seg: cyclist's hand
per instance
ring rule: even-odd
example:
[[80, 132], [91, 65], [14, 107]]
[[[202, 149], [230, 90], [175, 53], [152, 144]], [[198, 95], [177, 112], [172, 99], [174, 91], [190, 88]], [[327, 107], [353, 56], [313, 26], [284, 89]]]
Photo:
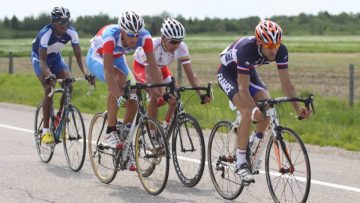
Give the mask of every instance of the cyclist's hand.
[[251, 120], [255, 123], [257, 123], [263, 120], [263, 114], [258, 107], [254, 107], [256, 108], [253, 108], [251, 116]]
[[54, 84], [53, 83], [56, 79], [56, 75], [51, 73], [48, 74], [50, 75], [45, 76], [46, 83], [50, 85]]
[[201, 104], [210, 103], [211, 99], [212, 98], [204, 94], [200, 94]]
[[90, 85], [94, 85], [95, 86], [96, 79], [95, 75], [94, 75], [90, 73], [91, 74], [85, 74], [85, 78], [88, 82]]
[[125, 107], [127, 103], [127, 99], [122, 96], [121, 95], [118, 99], [117, 97], [117, 106], [120, 107]]
[[305, 107], [299, 107], [297, 111], [299, 116], [299, 118], [309, 118], [311, 114], [311, 110], [310, 110]]

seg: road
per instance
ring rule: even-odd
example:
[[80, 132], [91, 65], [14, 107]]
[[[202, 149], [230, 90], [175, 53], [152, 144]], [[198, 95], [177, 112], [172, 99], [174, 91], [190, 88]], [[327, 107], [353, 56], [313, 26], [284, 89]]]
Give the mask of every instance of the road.
[[[35, 147], [34, 139], [32, 134], [34, 113], [35, 109], [31, 107], [4, 103], [0, 103], [0, 202], [160, 202], [225, 202], [214, 189], [206, 166], [203, 178], [195, 188], [186, 188], [178, 180], [172, 165], [171, 164], [169, 180], [165, 189], [160, 195], [156, 196], [149, 195], [143, 188], [135, 172], [121, 171], [110, 185], [100, 183], [93, 173], [88, 156], [81, 171], [77, 173], [73, 172], [68, 168], [61, 144], [57, 146], [52, 160], [49, 164], [42, 163], [38, 157]], [[308, 202], [360, 202], [360, 153], [348, 152], [340, 149], [329, 147], [322, 148], [316, 146], [306, 145], [308, 149], [312, 171], [312, 183]], [[261, 174], [256, 177], [256, 183], [246, 188], [243, 192], [234, 202], [272, 202], [266, 183], [265, 174]], [[92, 115], [84, 115], [87, 129]], [[206, 139], [209, 134], [208, 129], [204, 132]]]

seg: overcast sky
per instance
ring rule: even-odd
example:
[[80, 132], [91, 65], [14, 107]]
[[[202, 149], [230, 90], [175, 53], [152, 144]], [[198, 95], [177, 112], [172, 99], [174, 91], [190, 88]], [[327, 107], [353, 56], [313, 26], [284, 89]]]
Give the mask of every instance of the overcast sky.
[[15, 15], [20, 19], [32, 15], [36, 16], [42, 12], [50, 12], [54, 6], [63, 6], [69, 8], [72, 15], [75, 18], [82, 15], [95, 15], [101, 12], [107, 14], [112, 17], [118, 16], [123, 11], [128, 10], [132, 10], [142, 15], [157, 15], [164, 11], [168, 12], [174, 17], [180, 14], [186, 18], [192, 18], [196, 17], [200, 19], [207, 17], [212, 18], [216, 17], [223, 18], [241, 18], [251, 16], [258, 16], [261, 18], [270, 17], [274, 15], [296, 15], [302, 12], [309, 14], [316, 14], [320, 11], [327, 11], [331, 14], [337, 14], [344, 12], [360, 13], [360, 0], [272, 0], [268, 1], [262, 0], [205, 0], [130, 0], [126, 1], [122, 0], [61, 0], [0, 0], [2, 6], [0, 6], [0, 18], [2, 19], [6, 16], [11, 17]]

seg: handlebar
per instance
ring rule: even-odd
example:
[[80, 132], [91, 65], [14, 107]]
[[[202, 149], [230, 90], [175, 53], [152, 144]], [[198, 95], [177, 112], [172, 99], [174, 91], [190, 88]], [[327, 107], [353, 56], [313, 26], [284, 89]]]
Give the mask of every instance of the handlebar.
[[[313, 110], [311, 111], [315, 114], [314, 104], [313, 103], [314, 99], [314, 95], [313, 94], [309, 94], [307, 98], [295, 98], [281, 97], [270, 99], [259, 100], [257, 103], [258, 107], [264, 111], [266, 105], [268, 105], [272, 106], [287, 102], [302, 102], [308, 110]], [[304, 119], [303, 117], [299, 116], [298, 119], [300, 120]]]
[[[74, 82], [77, 81], [82, 81], [87, 79], [81, 78], [66, 78], [64, 79], [54, 79], [53, 82], [54, 80], [52, 87], [51, 85], [51, 90], [49, 94], [48, 93], [48, 97], [52, 97], [56, 91], [55, 86], [56, 82], [60, 83], [64, 83], [65, 85], [69, 85]], [[94, 85], [90, 85], [88, 93], [87, 93], [88, 95], [91, 94], [94, 88]]]

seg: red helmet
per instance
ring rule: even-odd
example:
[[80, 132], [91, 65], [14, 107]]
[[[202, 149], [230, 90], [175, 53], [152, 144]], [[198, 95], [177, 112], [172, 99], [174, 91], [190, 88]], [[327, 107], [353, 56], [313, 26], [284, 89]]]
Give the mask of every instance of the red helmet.
[[258, 42], [263, 45], [277, 45], [281, 43], [282, 39], [282, 30], [279, 25], [272, 21], [268, 20], [261, 20], [255, 29], [255, 35], [257, 42]]

